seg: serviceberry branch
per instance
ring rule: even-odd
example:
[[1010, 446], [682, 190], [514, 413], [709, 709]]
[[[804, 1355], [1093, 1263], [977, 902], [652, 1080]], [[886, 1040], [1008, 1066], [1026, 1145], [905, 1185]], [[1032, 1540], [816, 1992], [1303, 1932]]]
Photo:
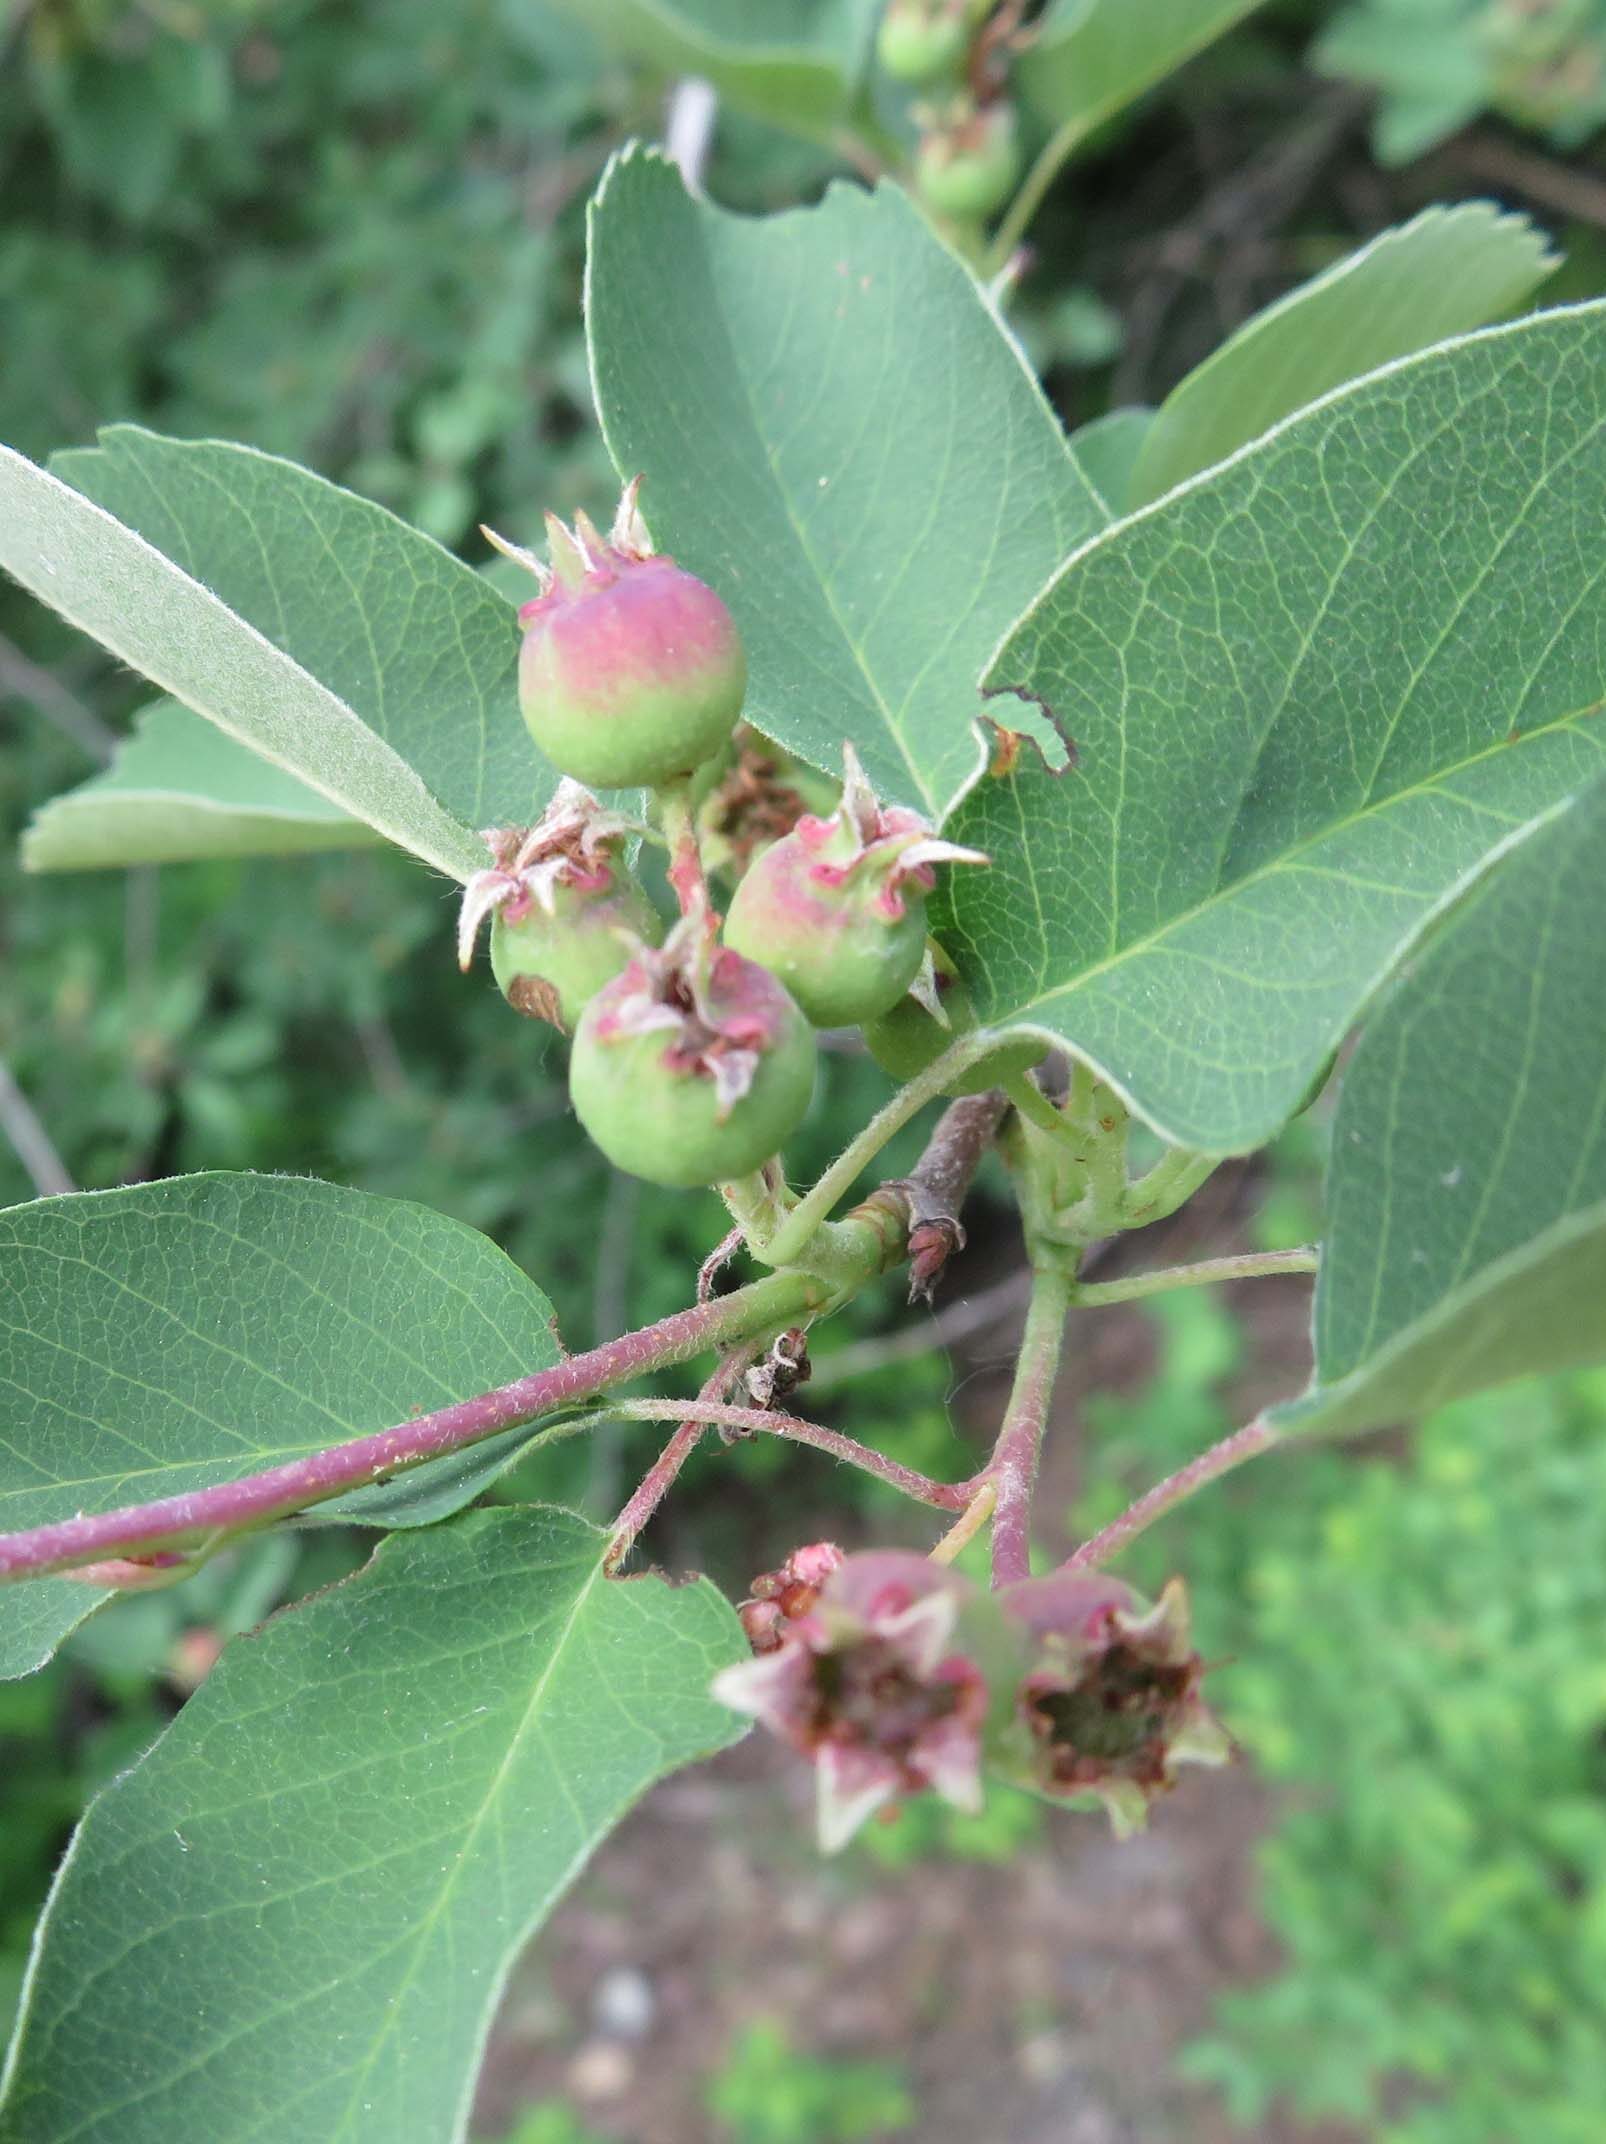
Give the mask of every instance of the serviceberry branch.
[[[829, 1282], [797, 1268], [771, 1273], [721, 1298], [702, 1301], [659, 1322], [487, 1392], [375, 1433], [213, 1487], [0, 1536], [0, 1584], [102, 1562], [151, 1556], [263, 1527], [307, 1508], [696, 1357], [805, 1323], [901, 1260], [908, 1253], [908, 1207], [900, 1196], [868, 1203], [839, 1227], [840, 1269]], [[958, 1103], [939, 1122], [912, 1182], [930, 1181], [958, 1204], [984, 1151], [987, 1111]], [[675, 1419], [688, 1419], [688, 1403], [667, 1402]]]
[[391, 1428], [213, 1487], [104, 1513], [84, 1515], [0, 1538], [0, 1582], [57, 1572], [79, 1564], [185, 1546], [215, 1533], [230, 1534], [252, 1529], [518, 1426], [616, 1386], [685, 1362], [712, 1348], [784, 1328], [822, 1307], [822, 1286], [810, 1276], [796, 1271], [770, 1275], [724, 1297], [683, 1310], [662, 1321], [472, 1398], [418, 1416]]
[[1050, 1258], [1036, 1265], [1015, 1377], [993, 1456], [985, 1472], [996, 1493], [992, 1535], [993, 1578], [996, 1586], [1028, 1577], [1030, 1570], [1030, 1514], [1045, 1427], [1059, 1367], [1073, 1281], [1069, 1263]]
[[1187, 1265], [1126, 1276], [1102, 1283], [1077, 1284], [1071, 1298], [1076, 1307], [1092, 1307], [1125, 1302], [1177, 1289], [1276, 1274], [1308, 1274], [1317, 1271], [1320, 1255], [1315, 1247], [1307, 1247], [1220, 1257]]
[[721, 1426], [733, 1430], [771, 1434], [820, 1451], [848, 1463], [919, 1502], [943, 1510], [962, 1510], [976, 1492], [976, 1479], [948, 1485], [895, 1461], [843, 1433], [780, 1411], [697, 1400], [626, 1400], [612, 1411], [626, 1420], [671, 1420], [679, 1416], [685, 1424]]
[[1262, 1416], [1228, 1436], [1144, 1494], [1122, 1514], [1079, 1547], [1062, 1568], [1069, 1570], [1088, 1570], [1101, 1568], [1151, 1525], [1213, 1481], [1281, 1442], [1281, 1432], [1268, 1417]]

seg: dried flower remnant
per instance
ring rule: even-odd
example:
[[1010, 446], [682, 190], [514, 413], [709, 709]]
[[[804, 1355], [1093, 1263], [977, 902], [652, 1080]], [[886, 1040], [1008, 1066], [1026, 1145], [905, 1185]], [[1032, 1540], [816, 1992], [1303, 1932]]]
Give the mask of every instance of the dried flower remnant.
[[623, 860], [626, 841], [641, 829], [630, 817], [606, 807], [578, 783], [565, 778], [541, 819], [530, 830], [492, 829], [483, 834], [494, 863], [467, 882], [459, 912], [458, 963], [467, 970], [483, 923], [492, 919], [491, 962], [500, 988], [515, 1009], [572, 1030], [590, 999], [627, 964], [632, 940], [658, 944], [664, 924]]
[[[988, 1680], [961, 1637], [962, 1615], [972, 1588], [955, 1574], [911, 1552], [875, 1551], [849, 1557], [828, 1574], [816, 1600], [800, 1616], [786, 1614], [785, 1589], [772, 1600], [777, 1615], [760, 1619], [765, 1652], [717, 1676], [713, 1693], [735, 1709], [752, 1715], [812, 1762], [816, 1768], [819, 1842], [826, 1852], [842, 1848], [870, 1816], [903, 1796], [933, 1790], [956, 1807], [974, 1812], [982, 1803], [982, 1736], [989, 1708]], [[788, 1582], [807, 1585], [806, 1573]]]
[[1091, 1792], [1102, 1801], [1119, 1836], [1143, 1827], [1151, 1801], [1171, 1787], [1181, 1764], [1220, 1765], [1230, 1754], [1229, 1739], [1198, 1693], [1204, 1667], [1192, 1644], [1188, 1603], [1182, 1581], [1173, 1578], [1151, 1606], [1119, 1580], [1100, 1573], [1062, 1571], [1003, 1589], [1000, 1604], [1030, 1631], [1034, 1659], [1018, 1690], [1018, 1715], [1006, 1769], [1040, 1792], [1061, 1800]]

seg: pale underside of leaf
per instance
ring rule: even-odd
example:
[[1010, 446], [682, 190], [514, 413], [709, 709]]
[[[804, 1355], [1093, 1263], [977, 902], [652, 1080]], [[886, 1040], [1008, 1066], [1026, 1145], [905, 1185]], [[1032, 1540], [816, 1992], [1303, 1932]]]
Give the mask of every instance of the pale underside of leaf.
[[479, 867], [484, 852], [472, 833], [430, 796], [419, 776], [333, 693], [159, 551], [70, 486], [8, 449], [0, 448], [0, 564], [35, 595], [158, 685], [398, 844], [460, 880]]
[[1482, 202], [1430, 207], [1408, 223], [1383, 234], [1248, 321], [1165, 399], [1143, 441], [1126, 499], [1129, 509], [1150, 502], [1346, 381], [1508, 313], [1526, 300], [1558, 264], [1543, 235], [1526, 219]]
[[2, 2144], [169, 2144], [177, 2137], [229, 2144], [453, 2144], [465, 2133], [477, 2065], [509, 1965], [600, 1841], [652, 1781], [737, 1739], [743, 1725], [706, 1695], [715, 1672], [747, 1652], [734, 1613], [706, 1581], [673, 1587], [656, 1576], [618, 1582], [600, 1576], [605, 1535], [567, 1512], [504, 1507], [384, 1543], [364, 1572], [239, 1640], [147, 1756], [100, 1796], [81, 1825], [41, 1924], [0, 2110]]
[[377, 839], [376, 831], [174, 700], [161, 700], [140, 711], [132, 736], [119, 747], [111, 767], [39, 808], [22, 839], [24, 868], [39, 872], [121, 867], [135, 863], [164, 863], [215, 857], [284, 855], [368, 845]]
[[[896, 189], [834, 186], [819, 206], [753, 222], [692, 200], [662, 161], [637, 151], [615, 162], [592, 208], [587, 305], [597, 409], [621, 475], [645, 474], [642, 505], [659, 544], [720, 591], [738, 618], [749, 657], [748, 717], [759, 729], [827, 772], [840, 772], [843, 742], [851, 742], [883, 794], [939, 817], [978, 768], [976, 674], [996, 639], [1069, 549], [1108, 519], [1015, 346], [971, 276]], [[1007, 719], [1055, 742], [1034, 711], [1022, 706]]]
[[1444, 1400], [1530, 1372], [1568, 1367], [1606, 1356], [1606, 780], [1545, 820], [1489, 875], [1410, 963], [1372, 1019], [1346, 1072], [1328, 1175], [1329, 1234], [1316, 1303], [1316, 1388], [1287, 1413], [1294, 1426], [1355, 1430], [1427, 1411]]
[[1472, 336], [1349, 386], [1085, 547], [1020, 623], [994, 661], [990, 681], [1041, 694], [1079, 745], [1077, 768], [1056, 780], [1024, 757], [1013, 778], [981, 782], [949, 824], [951, 835], [1007, 861], [948, 883], [938, 924], [989, 1022], [1034, 1025], [1086, 1054], [1167, 1138], [1223, 1153], [1257, 1145], [1287, 1120], [1372, 992], [1426, 927], [1535, 819], [1587, 784], [1605, 753], [1606, 631], [1595, 523], [1606, 476], [1606, 313], [1588, 306]]

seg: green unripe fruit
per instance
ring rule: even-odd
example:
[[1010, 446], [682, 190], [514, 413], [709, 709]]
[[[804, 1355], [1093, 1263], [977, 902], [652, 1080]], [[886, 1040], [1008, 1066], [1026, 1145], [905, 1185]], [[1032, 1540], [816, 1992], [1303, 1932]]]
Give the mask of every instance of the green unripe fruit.
[[1005, 103], [982, 109], [956, 126], [927, 135], [921, 141], [916, 155], [915, 184], [922, 199], [935, 214], [961, 221], [972, 221], [992, 215], [1010, 196], [1021, 172], [1013, 109]]
[[492, 829], [484, 835], [494, 861], [465, 885], [459, 924], [459, 962], [468, 970], [480, 929], [488, 916], [492, 922], [492, 965], [499, 987], [516, 1010], [570, 1031], [590, 998], [625, 967], [634, 941], [656, 946], [663, 936], [663, 923], [624, 861], [625, 842], [640, 829], [627, 816], [604, 806], [578, 783], [565, 779], [535, 827]]
[[572, 1032], [588, 1002], [626, 966], [631, 951], [623, 932], [654, 946], [662, 941], [664, 924], [638, 884], [618, 868], [604, 865], [599, 872], [601, 884], [558, 883], [550, 890], [550, 910], [532, 898], [521, 909], [515, 904], [504, 905], [493, 915], [490, 948], [492, 969], [500, 989], [515, 1009]]
[[827, 819], [805, 815], [791, 832], [755, 856], [737, 888], [724, 931], [727, 943], [777, 975], [813, 1024], [823, 1027], [856, 1025], [890, 1011], [915, 981], [925, 950], [925, 899], [935, 882], [933, 865], [939, 861], [985, 863], [985, 857], [932, 837], [926, 822], [911, 810], [880, 807], [848, 747], [840, 807]]
[[[936, 980], [950, 1025], [944, 1026], [916, 996], [905, 996], [885, 1015], [864, 1025], [864, 1039], [874, 1061], [901, 1085], [924, 1071], [945, 1051], [977, 1026], [973, 1009], [945, 954], [935, 954]], [[1041, 1039], [1023, 1034], [1000, 1042], [999, 1046], [954, 1080], [946, 1091], [953, 1096], [978, 1094], [1038, 1064], [1047, 1052]]]
[[951, 0], [890, 0], [877, 31], [877, 56], [884, 71], [895, 80], [919, 87], [958, 78], [964, 67], [973, 33], [968, 8]]
[[816, 1054], [813, 1033], [785, 991], [768, 972], [730, 950], [699, 945], [700, 925], [679, 927], [660, 953], [643, 949], [585, 1008], [571, 1053], [570, 1094], [578, 1118], [597, 1146], [621, 1171], [679, 1189], [709, 1185], [748, 1174], [773, 1156], [802, 1120], [812, 1096]]
[[548, 515], [550, 567], [515, 552], [541, 579], [541, 593], [518, 612], [525, 633], [519, 660], [519, 697], [525, 722], [542, 753], [559, 771], [590, 787], [625, 788], [658, 787], [688, 775], [726, 747], [741, 710], [747, 675], [745, 652], [730, 612], [715, 591], [667, 557], [654, 555], [635, 510], [634, 485], [627, 492], [610, 538], [605, 540], [582, 513], [571, 531]]

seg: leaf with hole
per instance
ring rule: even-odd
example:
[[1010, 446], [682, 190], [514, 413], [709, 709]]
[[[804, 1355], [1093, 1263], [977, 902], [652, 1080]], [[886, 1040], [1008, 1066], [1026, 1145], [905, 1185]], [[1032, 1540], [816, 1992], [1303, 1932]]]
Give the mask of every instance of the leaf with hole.
[[935, 922], [988, 1021], [1025, 1023], [1087, 1055], [1168, 1139], [1222, 1153], [1259, 1145], [1285, 1122], [1368, 999], [1430, 923], [1535, 818], [1587, 783], [1606, 753], [1606, 626], [1597, 520], [1606, 484], [1606, 306], [1548, 313], [1435, 349], [1355, 383], [1113, 529], [1074, 556], [1005, 641], [987, 675], [992, 686], [1040, 695], [1078, 744], [1076, 768], [1056, 778], [1024, 752], [1012, 777], [981, 780], [948, 825], [953, 838], [995, 854], [993, 870], [954, 874], [938, 892]]

